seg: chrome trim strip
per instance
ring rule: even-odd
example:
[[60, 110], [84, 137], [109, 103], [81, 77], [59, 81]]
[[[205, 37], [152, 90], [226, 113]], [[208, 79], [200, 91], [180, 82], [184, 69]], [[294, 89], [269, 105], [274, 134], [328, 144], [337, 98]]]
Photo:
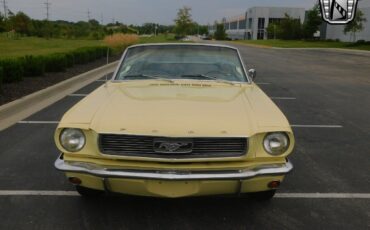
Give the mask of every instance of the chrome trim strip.
[[270, 164], [262, 165], [252, 169], [247, 170], [229, 171], [209, 171], [202, 173], [202, 172], [175, 170], [151, 171], [137, 170], [111, 169], [105, 168], [95, 164], [82, 162], [67, 162], [63, 160], [61, 155], [55, 162], [55, 167], [59, 170], [64, 172], [81, 173], [106, 178], [132, 178], [143, 179], [166, 180], [234, 180], [247, 179], [259, 176], [270, 175], [283, 175], [289, 173], [293, 168], [293, 164], [289, 161], [279, 164]]
[[201, 46], [218, 47], [234, 49], [235, 50], [237, 50], [237, 48], [233, 46], [222, 44], [201, 43], [190, 43], [182, 42], [184, 43], [178, 42], [175, 42], [171, 43], [150, 43], [138, 44], [127, 47], [127, 49], [132, 48], [138, 47], [153, 46], [159, 46], [157, 45], [164, 46]]
[[[183, 45], [190, 46], [202, 46], [215, 47], [226, 48], [231, 49], [236, 51], [239, 58], [240, 63], [241, 63], [244, 74], [247, 81], [245, 82], [234, 81], [230, 81], [231, 83], [242, 84], [252, 84], [253, 82], [247, 72], [246, 67], [238, 48], [231, 46], [219, 44], [199, 43], [148, 43], [146, 44], [139, 44], [130, 46], [126, 48], [122, 56], [121, 57], [116, 69], [113, 74], [110, 80], [108, 81], [113, 82], [124, 82], [128, 81], [129, 82], [130, 80], [118, 80], [116, 79], [119, 71], [123, 63], [127, 53], [129, 49], [138, 47], [155, 46], [185, 46]], [[136, 80], [132, 80], [131, 81], [135, 81]], [[172, 79], [175, 80], [177, 79]]]
[[239, 50], [240, 49], [237, 49], [235, 48], [237, 52], [239, 59], [239, 60], [241, 63], [244, 73], [245, 76], [247, 81], [247, 84], [252, 84], [253, 82], [253, 81], [249, 75], [248, 72], [246, 68], [246, 66]]

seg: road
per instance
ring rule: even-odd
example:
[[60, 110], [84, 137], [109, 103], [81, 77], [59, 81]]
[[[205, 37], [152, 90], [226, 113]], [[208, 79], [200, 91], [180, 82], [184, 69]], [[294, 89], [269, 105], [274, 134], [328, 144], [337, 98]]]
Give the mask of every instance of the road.
[[[66, 191], [73, 191], [73, 187], [66, 180], [63, 174], [56, 171], [53, 166], [54, 161], [58, 155], [53, 139], [53, 133], [57, 124], [41, 122], [59, 121], [63, 114], [86, 94], [92, 91], [104, 82], [97, 81], [26, 119], [37, 123], [20, 123], [0, 132], [0, 229], [370, 229], [370, 60], [370, 56], [359, 54], [351, 54], [314, 50], [289, 50], [263, 49], [237, 45], [248, 68], [256, 68], [258, 73], [256, 81], [265, 92], [270, 96], [286, 115], [294, 128], [297, 141], [295, 152], [291, 158], [295, 167], [294, 172], [287, 176], [277, 197], [270, 202], [262, 203], [247, 199], [218, 197], [175, 199], [176, 200], [135, 197], [105, 196], [93, 201], [84, 199]], [[32, 195], [28, 191], [49, 191], [49, 194]], [[15, 195], [23, 191], [26, 195]]]

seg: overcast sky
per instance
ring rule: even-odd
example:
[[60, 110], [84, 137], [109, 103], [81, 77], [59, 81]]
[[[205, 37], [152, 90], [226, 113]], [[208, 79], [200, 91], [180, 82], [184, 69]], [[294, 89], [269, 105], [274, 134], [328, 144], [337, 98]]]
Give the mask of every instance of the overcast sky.
[[[50, 16], [52, 20], [56, 20], [60, 19], [72, 21], [87, 20], [88, 10], [91, 12], [91, 17], [96, 19], [105, 23], [110, 22], [114, 19], [127, 24], [141, 24], [147, 22], [154, 22], [162, 24], [172, 24], [176, 14], [177, 10], [183, 6], [188, 6], [192, 8], [193, 19], [199, 23], [204, 24], [211, 23], [222, 18], [242, 14], [249, 8], [255, 6], [282, 6], [311, 8], [317, 0], [48, 0], [51, 4], [50, 9]], [[46, 14], [45, 4], [46, 0], [6, 0], [9, 9], [14, 12], [23, 11], [33, 18], [44, 19]], [[4, 11], [1, 3], [0, 11]]]

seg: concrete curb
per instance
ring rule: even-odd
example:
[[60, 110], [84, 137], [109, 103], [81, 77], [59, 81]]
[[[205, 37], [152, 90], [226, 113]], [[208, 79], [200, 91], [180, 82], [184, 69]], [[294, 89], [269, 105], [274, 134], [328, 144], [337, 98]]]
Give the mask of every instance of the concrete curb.
[[106, 65], [98, 68], [84, 73], [49, 87], [26, 96], [4, 105], [0, 106], [0, 131], [5, 129], [31, 115], [52, 104], [68, 95], [89, 84], [97, 80], [105, 75], [114, 71], [118, 63], [118, 61]]
[[255, 48], [269, 49], [273, 49], [275, 47], [262, 45], [255, 44], [251, 44], [234, 41], [232, 41], [230, 42], [229, 43], [237, 45], [241, 45], [250, 47]]
[[364, 50], [349, 49], [337, 48], [287, 48], [275, 47], [271, 47], [272, 49], [287, 50], [310, 50], [327, 51], [343, 53], [347, 53], [362, 54], [370, 55], [370, 51]]

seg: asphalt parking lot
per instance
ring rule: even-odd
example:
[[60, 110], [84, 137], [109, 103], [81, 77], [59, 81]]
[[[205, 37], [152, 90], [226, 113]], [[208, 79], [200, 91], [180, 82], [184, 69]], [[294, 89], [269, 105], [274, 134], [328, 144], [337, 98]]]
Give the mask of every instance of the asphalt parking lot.
[[176, 199], [162, 199], [135, 197], [107, 196], [94, 200], [83, 199], [74, 193], [74, 189], [66, 180], [63, 174], [55, 170], [53, 164], [58, 155], [53, 139], [53, 133], [63, 114], [83, 97], [101, 85], [102, 81], [95, 82], [24, 120], [33, 122], [20, 123], [0, 132], [0, 229], [370, 229], [370, 55], [314, 50], [289, 50], [265, 49], [234, 45], [239, 47], [245, 62], [249, 68], [256, 68], [258, 73], [256, 81], [281, 109], [294, 127], [297, 142], [295, 152], [291, 157], [295, 167], [294, 171], [288, 175], [276, 198], [269, 202], [261, 203], [243, 198], [215, 197]]

